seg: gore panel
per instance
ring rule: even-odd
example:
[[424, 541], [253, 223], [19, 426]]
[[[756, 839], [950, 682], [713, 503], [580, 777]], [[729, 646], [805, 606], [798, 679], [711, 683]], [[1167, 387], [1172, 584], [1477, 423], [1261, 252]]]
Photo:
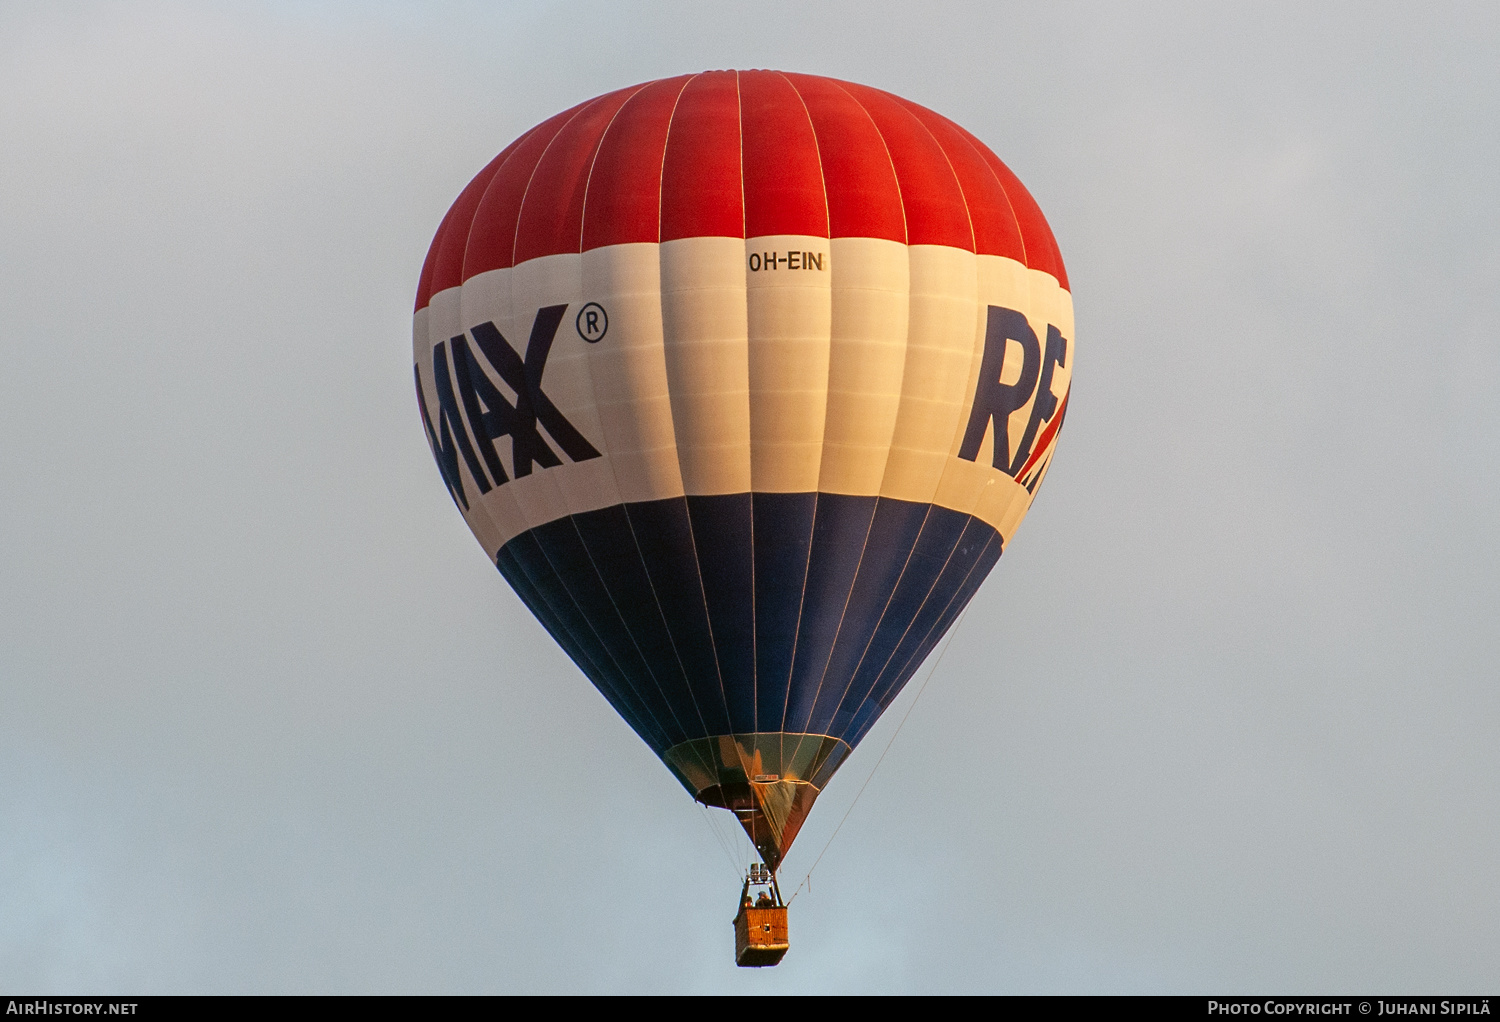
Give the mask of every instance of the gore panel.
[[[992, 527], [978, 518], [970, 518], [963, 526], [962, 533], [941, 572], [936, 578], [894, 649], [879, 668], [870, 688], [870, 696], [885, 705], [895, 696], [891, 686], [901, 684], [894, 680], [910, 667], [913, 671], [920, 664], [930, 646], [929, 641], [943, 616], [977, 565], [987, 544], [994, 540], [998, 550], [998, 535]], [[874, 657], [873, 649], [867, 667]], [[986, 565], [983, 575], [990, 569]]]
[[763, 796], [735, 785], [804, 782], [821, 789], [843, 758], [827, 741], [852, 750], [953, 623], [1001, 554], [1001, 537], [982, 520], [937, 506], [830, 494], [747, 494], [630, 503], [559, 519], [517, 536], [500, 551], [496, 565], [547, 629], [626, 720], [694, 793], [714, 804]]
[[692, 496], [686, 497], [715, 650], [733, 732], [755, 731], [755, 673], [753, 517], [750, 493], [721, 496]]
[[998, 534], [992, 532], [992, 537], [981, 549], [980, 554], [967, 576], [960, 584], [916, 655], [895, 675], [887, 681], [880, 698], [870, 697], [854, 716], [844, 739], [852, 746], [858, 744], [920, 666], [932, 649], [954, 623], [976, 593], [979, 586], [1001, 555], [1001, 541]]
[[515, 232], [520, 209], [537, 164], [554, 138], [574, 115], [589, 104], [581, 104], [542, 123], [522, 139], [494, 176], [474, 212], [471, 223], [463, 234], [464, 244], [461, 280], [452, 283], [460, 283], [480, 273], [513, 265]]
[[[546, 611], [547, 618], [554, 622], [549, 631], [570, 636], [571, 644], [564, 647], [574, 661], [637, 734], [658, 753], [671, 745], [660, 728], [641, 702], [626, 684], [590, 625], [550, 564], [537, 541], [533, 530], [515, 538], [503, 548], [529, 583], [533, 596]], [[521, 591], [523, 600], [527, 599], [527, 592]]]
[[816, 139], [805, 108], [787, 78], [778, 72], [752, 71], [740, 73], [740, 117], [743, 140], [743, 170], [746, 238], [774, 235], [807, 235], [828, 237], [828, 214]]
[[619, 243], [659, 242], [661, 162], [669, 123], [679, 95], [690, 75], [651, 83], [633, 95], [618, 112], [599, 144], [589, 178], [582, 223], [582, 251]]
[[861, 559], [821, 688], [805, 731], [833, 735], [834, 718], [847, 693], [849, 684], [860, 666], [927, 516], [930, 505], [877, 497], [876, 507]]
[[675, 652], [680, 661], [708, 735], [729, 733], [732, 729], [721, 679], [686, 499], [681, 497], [624, 505], [648, 579], [651, 593], [660, 608]]
[[850, 83], [841, 84], [859, 101], [876, 125], [890, 155], [900, 187], [909, 244], [943, 245], [974, 252], [973, 235], [962, 191], [946, 156], [930, 132], [891, 95], [871, 88]]
[[799, 632], [799, 623], [817, 500], [817, 493], [754, 493], [753, 498], [756, 664], [756, 731], [780, 731], [788, 702], [788, 685]]
[[907, 680], [920, 666], [962, 610], [972, 593], [988, 574], [1003, 552], [1001, 538], [989, 525], [973, 518], [958, 547], [902, 642], [881, 673], [871, 691], [871, 697], [883, 707], [891, 703]]
[[1015, 215], [1026, 249], [1026, 266], [1051, 274], [1065, 291], [1070, 290], [1065, 268], [1051, 230], [1034, 198], [1009, 168], [986, 146], [968, 131], [959, 128], [989, 165], [1004, 189]]
[[630, 690], [660, 731], [674, 744], [696, 735], [697, 729], [684, 727], [658, 687], [648, 665], [636, 646], [619, 611], [595, 568], [572, 517], [565, 517], [531, 530], [549, 562], [597, 637], [621, 683]]
[[[545, 629], [573, 661], [585, 670], [585, 674], [592, 678], [597, 670], [572, 635], [561, 623], [560, 619], [532, 582], [520, 565], [513, 548], [508, 545], [496, 558], [496, 565], [502, 575]], [[617, 700], [607, 693], [606, 698], [618, 710]]]
[[1025, 248], [1015, 216], [1005, 192], [990, 166], [955, 124], [929, 110], [906, 100], [897, 100], [931, 132], [946, 155], [960, 184], [969, 213], [977, 253], [1002, 256], [1025, 263]]
[[[454, 210], [451, 206], [440, 223], [423, 263], [419, 278], [414, 311], [418, 312], [428, 305], [432, 292], [431, 284], [439, 251], [449, 224], [455, 216]], [[481, 174], [491, 171], [489, 166]]]
[[860, 662], [849, 682], [848, 690], [833, 720], [831, 734], [841, 735], [848, 726], [850, 718], [869, 695], [883, 668], [906, 633], [947, 565], [970, 517], [938, 506], [930, 507], [886, 605], [879, 615], [876, 626]]
[[601, 137], [618, 110], [640, 87], [604, 95], [582, 110], [559, 132], [538, 163], [518, 214], [514, 258], [517, 264], [536, 257], [580, 251], [583, 210], [589, 175]]
[[744, 238], [743, 199], [737, 74], [731, 70], [698, 74], [683, 89], [671, 121], [661, 171], [661, 240], [710, 236]]
[[640, 658], [644, 661], [655, 687], [668, 708], [676, 725], [691, 737], [708, 734], [696, 695], [689, 684], [637, 546], [624, 504], [576, 515], [572, 519], [593, 565]]
[[815, 130], [827, 196], [831, 237], [873, 237], [906, 243], [906, 231], [899, 186], [883, 141], [865, 110], [837, 81], [813, 76], [790, 74], [786, 75], [803, 100]]
[[431, 273], [426, 282], [426, 294], [419, 294], [419, 308], [426, 304], [433, 294], [461, 284], [465, 252], [474, 214], [489, 186], [517, 148], [536, 132], [546, 130], [552, 122], [571, 114], [571, 110], [551, 119], [512, 142], [474, 178], [454, 202], [434, 243]]
[[606, 94], [557, 114], [518, 137], [467, 185], [438, 229], [419, 278], [416, 309], [424, 308], [433, 294], [528, 256], [587, 250], [604, 245], [708, 236], [742, 237], [778, 233], [881, 238], [912, 244], [951, 244], [971, 251], [1013, 257], [1069, 286], [1055, 238], [1031, 195], [1000, 160], [970, 132], [917, 104], [865, 86], [795, 73], [719, 71], [656, 81]]
[[816, 701], [827, 678], [829, 659], [840, 630], [876, 508], [877, 498], [818, 493], [806, 583], [789, 686], [790, 694], [783, 730], [806, 731]]

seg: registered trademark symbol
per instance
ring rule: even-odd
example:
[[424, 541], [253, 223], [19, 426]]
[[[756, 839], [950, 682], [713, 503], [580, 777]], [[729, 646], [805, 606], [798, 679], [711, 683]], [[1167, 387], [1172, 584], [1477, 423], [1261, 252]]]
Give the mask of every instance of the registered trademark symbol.
[[581, 308], [575, 321], [577, 332], [584, 340], [590, 343], [596, 343], [603, 339], [608, 328], [608, 317], [602, 306], [594, 302], [589, 302]]

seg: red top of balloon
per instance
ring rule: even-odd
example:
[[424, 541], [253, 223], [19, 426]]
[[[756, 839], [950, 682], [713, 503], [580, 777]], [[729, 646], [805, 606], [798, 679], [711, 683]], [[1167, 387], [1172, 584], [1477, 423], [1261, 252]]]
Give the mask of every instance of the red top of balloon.
[[1066, 290], [1068, 281], [1055, 240], [1037, 204], [1011, 171], [974, 135], [930, 110], [881, 90], [822, 77], [772, 71], [711, 71], [632, 86], [595, 98], [546, 120], [515, 140], [470, 182], [444, 218], [422, 269], [415, 308], [425, 307], [432, 295], [485, 272], [546, 255], [581, 252], [608, 245], [707, 236], [750, 238], [783, 234], [828, 237], [875, 237], [908, 244], [942, 245], [1011, 258], [1053, 275]]

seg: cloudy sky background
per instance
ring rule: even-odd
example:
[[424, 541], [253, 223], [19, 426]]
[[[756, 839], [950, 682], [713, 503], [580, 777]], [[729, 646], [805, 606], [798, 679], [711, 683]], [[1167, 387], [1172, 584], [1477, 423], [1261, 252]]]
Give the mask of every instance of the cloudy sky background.
[[[0, 864], [0, 989], [33, 992], [846, 991], [1493, 992], [1500, 978], [1500, 690], [1496, 684], [1500, 582], [1500, 9], [1492, 5], [841, 5], [758, 1], [742, 4], [5, 4], [0, 7]], [[446, 496], [418, 425], [410, 378], [410, 299], [431, 233], [464, 182], [520, 131], [579, 100], [638, 81], [712, 67], [776, 67], [855, 79], [923, 102], [972, 129], [1019, 173], [1052, 221], [1076, 291], [1079, 355], [1073, 402], [1054, 470], [1025, 525], [976, 600], [932, 682], [792, 911], [793, 950], [777, 970], [735, 970], [729, 924], [747, 851], [724, 852], [718, 831], [550, 641], [482, 555]], [[790, 887], [807, 871], [887, 744], [914, 686], [833, 782], [785, 867]]]

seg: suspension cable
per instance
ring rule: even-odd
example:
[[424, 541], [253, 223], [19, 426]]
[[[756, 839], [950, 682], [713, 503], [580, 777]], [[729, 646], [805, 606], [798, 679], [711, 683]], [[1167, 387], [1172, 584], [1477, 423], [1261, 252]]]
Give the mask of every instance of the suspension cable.
[[740, 873], [741, 868], [731, 848], [732, 839], [726, 840], [721, 830], [708, 810], [702, 803], [696, 803], [705, 822], [713, 834], [717, 845], [725, 855], [736, 875]]
[[805, 886], [810, 891], [810, 879], [813, 872], [844, 825], [897, 738], [928, 685], [934, 676], [955, 636], [961, 628], [969, 608], [965, 607], [954, 626], [950, 631], [939, 654], [887, 744], [837, 826], [800, 883], [786, 903], [789, 907]]

